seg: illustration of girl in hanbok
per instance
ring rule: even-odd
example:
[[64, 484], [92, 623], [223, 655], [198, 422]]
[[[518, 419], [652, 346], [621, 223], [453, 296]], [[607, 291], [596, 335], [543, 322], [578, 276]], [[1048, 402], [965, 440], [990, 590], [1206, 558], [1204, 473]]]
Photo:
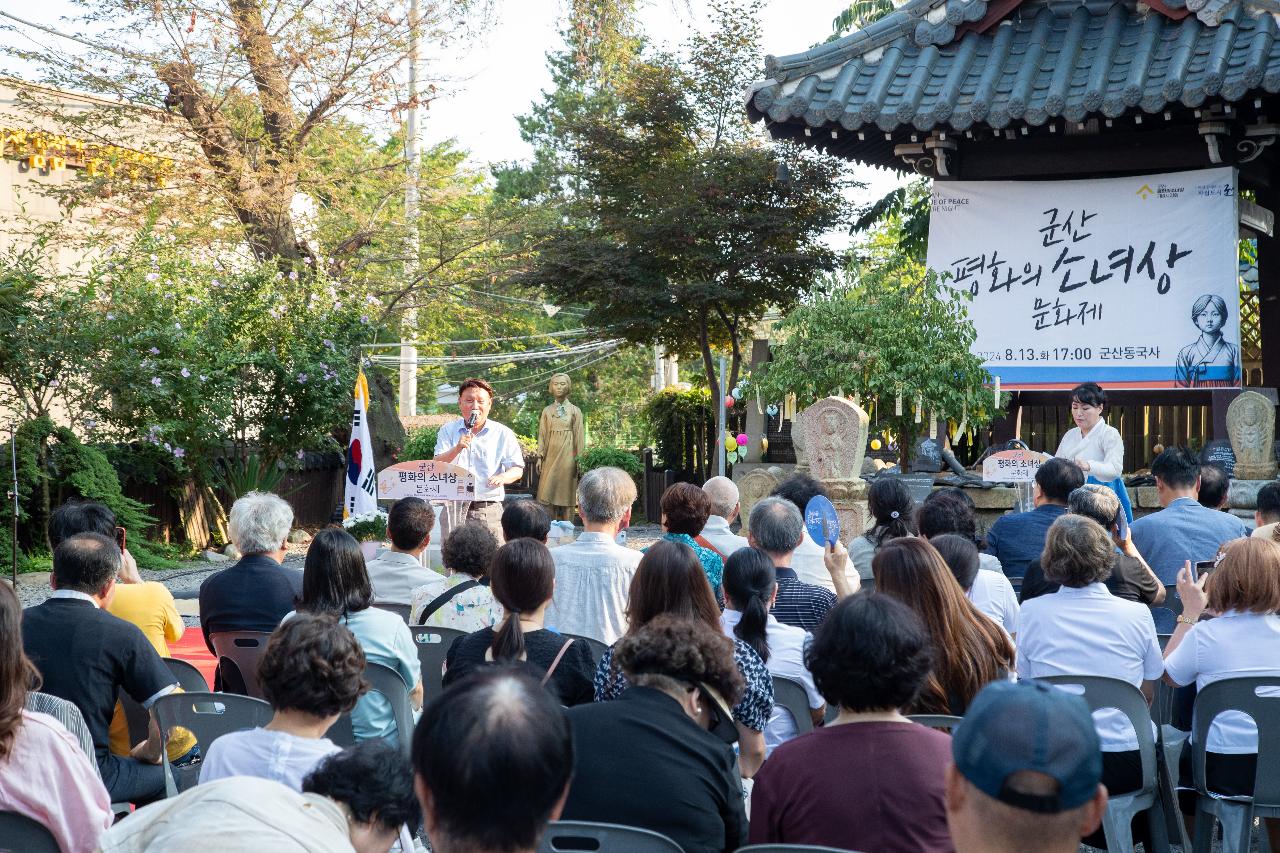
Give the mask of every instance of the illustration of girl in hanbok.
[[1239, 348], [1223, 338], [1222, 330], [1228, 317], [1225, 301], [1217, 294], [1204, 294], [1197, 299], [1192, 307], [1191, 318], [1202, 334], [1196, 341], [1182, 348], [1177, 356], [1176, 383], [1180, 388], [1240, 387]]

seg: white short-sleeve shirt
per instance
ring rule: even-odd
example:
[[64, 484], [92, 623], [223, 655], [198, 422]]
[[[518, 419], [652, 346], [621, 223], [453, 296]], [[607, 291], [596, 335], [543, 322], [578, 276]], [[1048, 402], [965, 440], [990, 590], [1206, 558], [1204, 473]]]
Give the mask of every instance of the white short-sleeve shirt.
[[[1216, 618], [1199, 622], [1187, 633], [1165, 661], [1166, 672], [1175, 683], [1185, 686], [1194, 680], [1198, 690], [1218, 680], [1245, 677], [1280, 676], [1280, 616], [1229, 611]], [[1239, 712], [1228, 712], [1218, 716], [1211, 726], [1206, 747], [1210, 752], [1232, 754], [1252, 754], [1258, 751], [1256, 726], [1248, 716]]]
[[[487, 486], [488, 479], [507, 470], [524, 465], [524, 457], [517, 436], [510, 428], [491, 420], [486, 420], [485, 424], [474, 437], [469, 448], [463, 450], [452, 462], [471, 472], [475, 479], [475, 501], [502, 501], [506, 492], [502, 486], [492, 489]], [[463, 419], [459, 418], [443, 425], [439, 430], [434, 453], [438, 456], [458, 445], [465, 427]]]
[[[818, 691], [811, 674], [804, 662], [804, 651], [812, 639], [812, 635], [803, 629], [781, 623], [771, 614], [767, 617], [766, 638], [769, 649], [769, 658], [765, 663], [770, 675], [792, 679], [803, 685], [810, 709], [819, 709], [825, 706], [825, 700]], [[791, 713], [779, 704], [775, 704], [764, 732], [766, 744], [766, 758], [779, 745], [797, 736], [797, 724]], [[725, 608], [721, 616], [721, 625], [726, 635], [736, 639], [734, 629], [741, 618], [741, 612]]]
[[[1144, 680], [1154, 680], [1164, 673], [1164, 665], [1151, 612], [1147, 606], [1114, 597], [1100, 581], [1081, 588], [1063, 587], [1056, 592], [1026, 602], [1021, 606], [1017, 647], [1017, 673], [1022, 679], [1064, 675], [1085, 675], [1115, 678], [1139, 687]], [[1136, 736], [1126, 717], [1117, 709], [1103, 709], [1092, 714], [1104, 752], [1132, 751], [1138, 748]]]
[[980, 568], [967, 595], [970, 600], [979, 610], [1002, 626], [1007, 633], [1015, 636], [1018, 632], [1019, 606], [1017, 598], [1010, 581], [1002, 572]]

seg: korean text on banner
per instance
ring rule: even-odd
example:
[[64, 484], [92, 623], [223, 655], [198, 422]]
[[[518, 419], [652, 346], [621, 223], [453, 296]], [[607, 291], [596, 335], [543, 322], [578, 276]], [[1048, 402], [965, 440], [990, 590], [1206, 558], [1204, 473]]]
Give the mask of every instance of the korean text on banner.
[[1111, 388], [1224, 388], [1240, 386], [1237, 175], [1230, 167], [1177, 173], [1094, 180], [1042, 182], [936, 182], [932, 190], [928, 267], [950, 277], [946, 284], [973, 296], [968, 308], [978, 333], [973, 348], [1007, 390], [1061, 389], [1092, 380]]
[[369, 395], [367, 380], [362, 371], [358, 375], [354, 391], [354, 404], [344, 483], [343, 518], [377, 510], [376, 487], [376, 473], [368, 423]]

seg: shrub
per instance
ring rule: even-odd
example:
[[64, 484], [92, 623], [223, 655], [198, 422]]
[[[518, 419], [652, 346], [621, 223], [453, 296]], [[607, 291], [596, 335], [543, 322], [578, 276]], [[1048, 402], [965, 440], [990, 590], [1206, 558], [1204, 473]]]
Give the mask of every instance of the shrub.
[[406, 461], [429, 460], [433, 458], [435, 446], [440, 428], [436, 426], [418, 427], [410, 431], [404, 447], [399, 456], [399, 461]]
[[578, 457], [577, 464], [580, 472], [584, 473], [596, 468], [609, 466], [620, 468], [634, 478], [638, 478], [643, 471], [641, 463], [634, 452], [629, 451], [618, 448], [604, 447], [597, 447], [586, 451]]

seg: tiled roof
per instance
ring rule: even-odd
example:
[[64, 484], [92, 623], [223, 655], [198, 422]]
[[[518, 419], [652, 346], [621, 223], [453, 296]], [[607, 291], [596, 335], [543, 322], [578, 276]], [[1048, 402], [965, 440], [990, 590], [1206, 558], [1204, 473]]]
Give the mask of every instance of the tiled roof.
[[1280, 91], [1280, 30], [1274, 17], [1243, 6], [1240, 0], [1164, 0], [1165, 13], [1137, 8], [1132, 2], [1028, 0], [985, 32], [965, 28], [988, 14], [985, 0], [914, 0], [855, 34], [800, 54], [766, 60], [767, 80], [754, 86], [747, 103], [750, 116], [818, 128], [965, 131], [979, 124], [998, 129], [1020, 122], [1037, 127], [1058, 116], [1077, 123], [1096, 115], [1113, 118], [1136, 109], [1155, 114], [1175, 104], [1195, 109], [1211, 98], [1236, 102], [1255, 90]]

